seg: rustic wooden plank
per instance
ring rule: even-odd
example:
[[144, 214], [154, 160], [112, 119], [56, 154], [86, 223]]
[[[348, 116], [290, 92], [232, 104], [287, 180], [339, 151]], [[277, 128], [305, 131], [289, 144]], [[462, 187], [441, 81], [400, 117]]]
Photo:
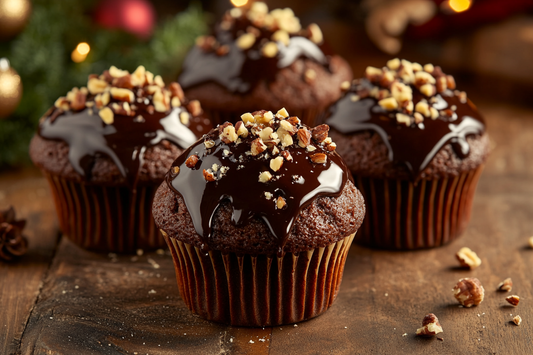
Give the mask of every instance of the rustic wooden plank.
[[36, 170], [25, 170], [21, 172], [5, 173], [0, 176], [0, 208], [5, 208], [12, 204], [15, 208], [17, 213], [17, 218], [27, 218], [27, 226], [24, 232], [29, 241], [29, 252], [17, 261], [7, 263], [0, 260], [0, 354], [10, 354], [16, 352], [26, 323], [37, 298], [44, 277], [48, 269], [57, 241], [57, 224], [50, 194], [45, 181]]
[[22, 345], [22, 354], [49, 352], [62, 354], [127, 353], [151, 354], [202, 353], [206, 354], [245, 353], [251, 345], [250, 340], [266, 349], [268, 342], [258, 342], [259, 337], [270, 336], [269, 330], [230, 327], [206, 321], [191, 314], [179, 296], [171, 256], [167, 254], [150, 253], [139, 256], [121, 256], [96, 254], [80, 249], [65, 238], [63, 238], [37, 304], [24, 334]]

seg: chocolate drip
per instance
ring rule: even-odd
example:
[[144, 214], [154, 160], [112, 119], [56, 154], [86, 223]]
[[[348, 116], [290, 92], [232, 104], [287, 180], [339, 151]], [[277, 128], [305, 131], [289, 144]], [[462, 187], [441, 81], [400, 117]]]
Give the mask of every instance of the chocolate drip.
[[[336, 152], [328, 153], [319, 146], [312, 154], [304, 149], [292, 146], [285, 149], [292, 155], [293, 161], [285, 161], [280, 170], [274, 174], [274, 178], [266, 183], [258, 182], [260, 172], [269, 171], [269, 158], [252, 157], [246, 153], [250, 148], [251, 137], [244, 138], [242, 143], [230, 146], [221, 141], [217, 131], [213, 131], [203, 139], [212, 139], [216, 144], [207, 150], [201, 140], [189, 148], [172, 164], [180, 170], [176, 176], [172, 168], [167, 176], [168, 186], [182, 196], [190, 214], [197, 233], [202, 236], [205, 248], [207, 248], [209, 238], [213, 233], [212, 224], [215, 213], [222, 202], [228, 201], [232, 209], [232, 222], [239, 226], [258, 216], [266, 223], [274, 237], [279, 241], [279, 254], [282, 252], [293, 224], [300, 212], [318, 196], [339, 196], [350, 174], [343, 161]], [[206, 182], [203, 176], [202, 170], [212, 168], [213, 164], [218, 164], [218, 175], [223, 167], [230, 168], [214, 182]], [[316, 153], [326, 153], [328, 158], [326, 164], [316, 164], [311, 162], [309, 157]], [[186, 159], [195, 153], [200, 159], [192, 169], [185, 165]], [[276, 208], [276, 199], [281, 196], [286, 200], [286, 206], [281, 209]], [[273, 195], [268, 200], [265, 193]], [[227, 157], [227, 151], [231, 152]]]
[[192, 118], [188, 128], [180, 122], [179, 113], [186, 111], [182, 106], [165, 113], [155, 112], [148, 114], [145, 109], [147, 105], [139, 104], [143, 115], [128, 116], [115, 114], [113, 124], [109, 125], [105, 124], [99, 116], [97, 110], [87, 108], [79, 112], [69, 111], [58, 116], [53, 113], [42, 121], [39, 127], [39, 135], [47, 139], [53, 139], [65, 141], [69, 146], [69, 160], [75, 171], [84, 176], [86, 180], [90, 180], [95, 158], [100, 154], [106, 155], [115, 163], [121, 174], [126, 180], [130, 188], [134, 189], [137, 183], [139, 170], [143, 163], [144, 152], [148, 147], [156, 145], [163, 140], [167, 140], [180, 147], [184, 148], [195, 142], [198, 136], [205, 133], [204, 119], [199, 117]]
[[[375, 98], [369, 97], [353, 102], [351, 98], [352, 93], [347, 93], [333, 108], [327, 124], [344, 134], [349, 134], [365, 130], [371, 130], [380, 135], [388, 150], [389, 161], [404, 164], [411, 172], [413, 180], [418, 181], [421, 173], [444, 145], [450, 142], [455, 153], [462, 159], [469, 155], [470, 148], [466, 140], [466, 136], [483, 134], [485, 127], [484, 120], [471, 101], [461, 102], [460, 98], [449, 89], [435, 96], [436, 101], [431, 105], [438, 110], [446, 110], [450, 115], [440, 114], [437, 119], [425, 118], [422, 123], [407, 126], [398, 124], [395, 117], [395, 113], [388, 112], [378, 104]], [[425, 97], [421, 93], [413, 92], [413, 100], [414, 106]], [[450, 110], [454, 105], [456, 110]]]
[[248, 27], [253, 25], [249, 20], [242, 18], [237, 21], [230, 31], [225, 31], [218, 27], [215, 36], [220, 45], [227, 45], [230, 51], [224, 55], [219, 55], [214, 51], [208, 51], [197, 46], [192, 48], [185, 59], [182, 72], [178, 81], [184, 89], [208, 82], [214, 82], [222, 86], [232, 93], [248, 93], [260, 80], [273, 81], [278, 71], [289, 66], [300, 58], [308, 58], [329, 68], [329, 62], [324, 45], [318, 46], [306, 37], [298, 36], [291, 37], [288, 46], [278, 42], [278, 52], [275, 57], [269, 58], [262, 55], [261, 47], [264, 42], [270, 40], [273, 33], [263, 28], [257, 30], [259, 35], [251, 48], [244, 50], [238, 47], [235, 42], [238, 35], [244, 33]]

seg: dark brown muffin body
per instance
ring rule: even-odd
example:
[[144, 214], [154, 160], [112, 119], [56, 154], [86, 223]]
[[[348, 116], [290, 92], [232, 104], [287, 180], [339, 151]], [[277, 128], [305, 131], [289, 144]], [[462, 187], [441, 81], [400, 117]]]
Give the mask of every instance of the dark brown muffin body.
[[489, 138], [485, 130], [485, 122], [474, 104], [467, 98], [466, 93], [456, 90], [454, 78], [443, 73], [441, 69], [430, 64], [423, 66], [403, 60], [393, 59], [383, 69], [367, 67], [366, 78], [355, 80], [346, 94], [331, 109], [326, 121], [331, 127], [331, 136], [337, 144], [337, 148], [353, 175], [356, 186], [361, 190], [367, 202], [368, 213], [358, 238], [359, 243], [380, 247], [396, 249], [411, 249], [442, 245], [458, 237], [467, 226], [475, 188], [484, 163], [489, 153]]
[[172, 83], [167, 89], [160, 76], [155, 76], [141, 66], [131, 73], [112, 67], [99, 76], [90, 75], [87, 87], [73, 89], [64, 97], [59, 98], [53, 107], [41, 119], [38, 132], [30, 142], [30, 155], [33, 161], [43, 172], [48, 179], [53, 193], [62, 231], [80, 246], [93, 250], [111, 252], [132, 252], [139, 248], [153, 249], [164, 246], [164, 240], [154, 225], [150, 210], [153, 194], [174, 160], [183, 150], [212, 128], [210, 121], [202, 116], [201, 107], [197, 101], [187, 101], [178, 83]]
[[174, 260], [178, 285], [183, 299], [192, 312], [208, 319], [233, 325], [262, 326], [292, 323], [315, 317], [328, 309], [335, 299], [341, 282], [344, 265], [351, 242], [364, 217], [365, 207], [362, 196], [352, 183], [350, 173], [335, 149], [335, 144], [328, 135], [327, 124], [310, 129], [282, 108], [276, 115], [264, 110], [244, 114], [235, 126], [227, 122], [207, 134], [183, 153], [173, 164], [165, 182], [160, 186], [154, 199], [153, 214], [158, 227], [166, 238]]
[[284, 107], [307, 124], [313, 125], [315, 117], [341, 96], [341, 82], [352, 80], [352, 73], [348, 64], [341, 57], [331, 54], [323, 42], [322, 33], [315, 23], [302, 30], [299, 22], [290, 9], [277, 9], [270, 12], [264, 3], [257, 2], [248, 10], [234, 9], [226, 13], [221, 21], [215, 28], [215, 35], [201, 38], [188, 55], [184, 63], [183, 71], [179, 79], [188, 97], [200, 100], [208, 115], [217, 123], [236, 119], [240, 113], [253, 110], [257, 107], [273, 108]]

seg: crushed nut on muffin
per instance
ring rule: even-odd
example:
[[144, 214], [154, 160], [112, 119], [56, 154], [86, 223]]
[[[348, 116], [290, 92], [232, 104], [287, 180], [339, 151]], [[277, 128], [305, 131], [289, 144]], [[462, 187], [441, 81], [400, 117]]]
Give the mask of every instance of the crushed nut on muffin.
[[519, 296], [515, 295], [511, 295], [511, 296], [506, 297], [506, 301], [511, 304], [511, 305], [516, 306], [518, 305], [520, 300]]
[[462, 267], [467, 267], [471, 269], [471, 270], [477, 268], [482, 262], [481, 260], [474, 251], [467, 247], [463, 247], [456, 253], [456, 257], [460, 263]]
[[456, 284], [452, 290], [456, 299], [457, 299], [459, 303], [465, 307], [470, 307], [479, 305], [483, 301], [484, 297], [484, 289], [480, 282], [477, 278], [463, 278]]
[[432, 313], [426, 315], [423, 319], [422, 323], [422, 327], [417, 329], [416, 334], [417, 336], [430, 337], [431, 337], [439, 333], [443, 332], [442, 326], [441, 326], [437, 317]]
[[506, 278], [505, 280], [501, 282], [498, 286], [498, 290], [500, 291], [504, 291], [509, 292], [512, 290], [513, 283], [511, 279], [512, 278]]

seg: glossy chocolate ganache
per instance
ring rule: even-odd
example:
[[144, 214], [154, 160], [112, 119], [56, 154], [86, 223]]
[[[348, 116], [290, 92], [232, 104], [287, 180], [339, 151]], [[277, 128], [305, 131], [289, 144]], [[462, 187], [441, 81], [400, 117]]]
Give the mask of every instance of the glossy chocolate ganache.
[[112, 160], [130, 187], [135, 188], [146, 149], [166, 140], [183, 149], [195, 142], [198, 138], [212, 127], [201, 116], [202, 111], [198, 101], [187, 101], [179, 84], [172, 82], [167, 89], [160, 76], [155, 76], [140, 66], [132, 73], [112, 67], [99, 76], [95, 75], [90, 76], [87, 87], [73, 89], [64, 97], [59, 98], [55, 104], [41, 120], [38, 133], [42, 138], [65, 141], [69, 147], [68, 157], [73, 169], [88, 181], [91, 179], [91, 171], [97, 157], [103, 154]]
[[290, 117], [285, 109], [281, 109], [275, 115], [269, 111], [259, 111], [242, 115], [242, 120], [233, 125], [227, 122], [213, 130], [184, 152], [174, 163], [167, 176], [167, 181], [170, 188], [183, 197], [197, 233], [202, 237], [205, 249], [212, 231], [211, 221], [218, 207], [225, 201], [229, 201], [232, 209], [232, 222], [242, 226], [256, 216], [261, 217], [279, 243], [279, 254], [283, 249], [292, 225], [301, 210], [307, 206], [318, 196], [339, 196], [351, 174], [335, 150], [336, 146], [328, 136], [329, 126], [323, 125], [310, 129], [301, 123], [297, 117]]
[[226, 12], [222, 20], [215, 28], [214, 35], [200, 37], [185, 59], [183, 66], [183, 71], [178, 80], [185, 89], [207, 82], [213, 82], [217, 83], [233, 93], [245, 93], [250, 91], [259, 80], [274, 80], [276, 73], [281, 69], [289, 66], [300, 58], [310, 59], [329, 69], [329, 60], [325, 53], [322, 32], [315, 23], [302, 30], [299, 20], [289, 8], [273, 10], [269, 12], [266, 4], [262, 2], [254, 2], [249, 9], [234, 8]]
[[454, 77], [443, 73], [440, 67], [429, 64], [424, 66], [404, 60], [394, 59], [388, 62], [386, 67], [381, 68], [367, 67], [365, 78], [356, 80], [351, 84], [346, 86], [347, 92], [332, 108], [327, 123], [336, 130], [344, 134], [351, 134], [370, 129], [380, 135], [388, 150], [388, 157], [391, 162], [405, 165], [414, 181], [420, 180], [423, 171], [443, 146], [450, 143], [455, 153], [462, 159], [468, 156], [470, 148], [466, 138], [471, 135], [481, 135], [485, 130], [484, 120], [473, 103], [467, 99], [466, 93], [456, 90]]

